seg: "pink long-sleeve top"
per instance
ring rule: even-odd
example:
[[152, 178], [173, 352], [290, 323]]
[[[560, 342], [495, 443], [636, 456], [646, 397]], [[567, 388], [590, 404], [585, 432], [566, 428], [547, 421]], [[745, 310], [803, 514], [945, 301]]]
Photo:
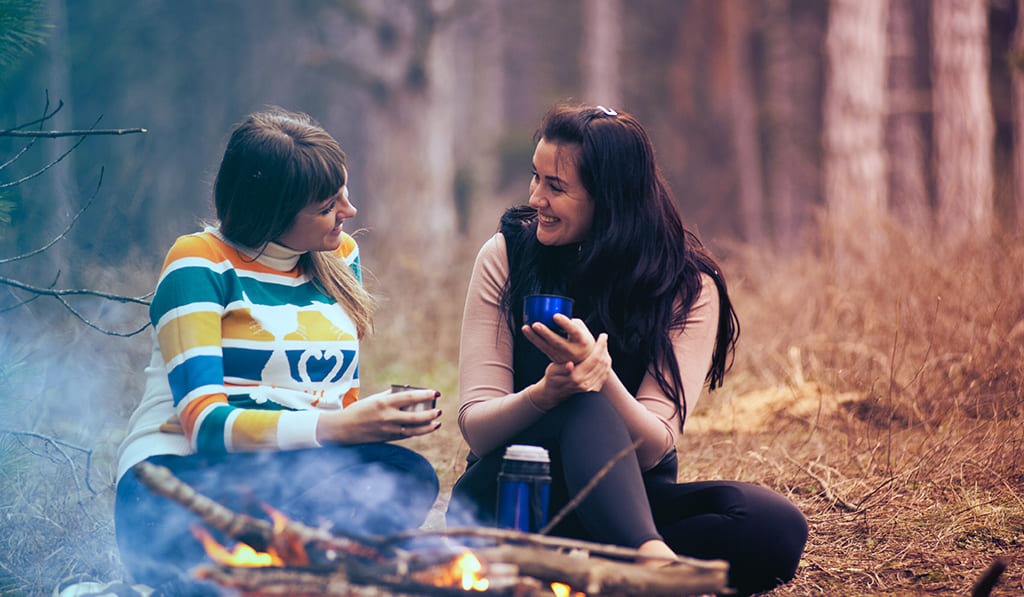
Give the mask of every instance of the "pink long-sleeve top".
[[[503, 234], [497, 233], [484, 244], [477, 256], [468, 290], [463, 319], [460, 350], [460, 404], [458, 420], [461, 431], [474, 454], [483, 455], [506, 443], [509, 439], [541, 418], [545, 412], [530, 399], [529, 388], [513, 393], [513, 338], [500, 307], [500, 293], [509, 274], [506, 244]], [[671, 398], [663, 392], [649, 371], [642, 380], [636, 395], [632, 395], [613, 373], [601, 390], [620, 414], [634, 440], [644, 438], [636, 453], [644, 471], [654, 466], [674, 447], [680, 428], [680, 415]], [[717, 289], [710, 276], [702, 275], [702, 289], [682, 329], [673, 333], [672, 340], [684, 388], [688, 412], [692, 412], [702, 391], [714, 350], [719, 306]]]

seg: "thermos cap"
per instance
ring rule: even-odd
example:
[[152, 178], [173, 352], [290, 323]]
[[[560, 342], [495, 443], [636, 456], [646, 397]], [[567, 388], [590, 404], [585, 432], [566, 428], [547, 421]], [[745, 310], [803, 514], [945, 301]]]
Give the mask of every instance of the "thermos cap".
[[507, 447], [504, 454], [504, 458], [510, 460], [547, 463], [550, 461], [548, 452], [546, 449], [539, 446], [515, 444]]

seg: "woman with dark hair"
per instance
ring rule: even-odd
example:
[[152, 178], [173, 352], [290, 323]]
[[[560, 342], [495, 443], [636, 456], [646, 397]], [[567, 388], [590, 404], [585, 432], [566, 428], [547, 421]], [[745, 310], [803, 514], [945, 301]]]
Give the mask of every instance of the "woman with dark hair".
[[276, 108], [246, 116], [230, 136], [213, 189], [219, 226], [178, 238], [168, 253], [150, 309], [154, 343], [143, 399], [131, 418], [129, 433], [120, 447], [115, 520], [122, 562], [138, 582], [160, 587], [164, 594], [193, 594], [200, 590], [185, 576], [189, 568], [205, 559], [203, 547], [188, 532], [196, 518], [176, 504], [150, 493], [131, 472], [142, 461], [163, 465], [197, 491], [237, 511], [266, 518], [263, 506], [270, 506], [293, 519], [354, 534], [389, 534], [421, 525], [438, 494], [438, 480], [430, 462], [414, 452], [386, 442], [429, 433], [440, 427], [440, 410], [432, 406], [439, 393], [429, 389], [361, 396], [358, 371], [360, 339], [372, 330], [373, 300], [362, 287], [358, 246], [342, 229], [343, 222], [357, 213], [348, 196], [346, 157], [334, 139], [310, 117]]
[[[643, 127], [632, 116], [601, 107], [557, 106], [546, 115], [537, 133], [529, 204], [506, 211], [498, 232], [479, 251], [467, 295], [460, 352], [460, 428], [471, 450], [468, 468], [456, 484], [447, 514], [451, 524], [494, 523], [498, 474], [505, 447], [515, 443], [546, 447], [551, 457], [550, 512], [555, 513], [625, 448], [639, 441], [635, 451], [617, 462], [582, 502], [552, 530], [554, 534], [638, 548], [654, 562], [677, 555], [729, 561], [731, 586], [742, 594], [766, 590], [793, 577], [808, 534], [805, 517], [786, 498], [759, 486], [727, 481], [677, 483], [676, 441], [706, 382], [712, 390], [722, 383], [740, 330], [721, 268], [693, 234], [685, 228], [655, 160], [653, 148]], [[554, 315], [560, 334], [541, 323], [523, 325], [523, 298], [534, 293], [555, 293], [575, 299], [574, 318]]]

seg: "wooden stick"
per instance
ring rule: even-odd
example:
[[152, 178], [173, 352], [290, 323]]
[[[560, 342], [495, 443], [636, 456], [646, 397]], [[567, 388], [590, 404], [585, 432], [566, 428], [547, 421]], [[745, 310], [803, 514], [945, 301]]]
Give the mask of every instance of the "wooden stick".
[[477, 550], [480, 560], [518, 565], [520, 574], [538, 579], [545, 583], [557, 582], [568, 584], [575, 591], [582, 591], [590, 595], [634, 595], [648, 597], [672, 597], [720, 592], [726, 587], [728, 565], [723, 561], [704, 561], [697, 564], [681, 561], [664, 566], [654, 567], [597, 558], [581, 557], [549, 550], [510, 545]]
[[[142, 462], [133, 469], [142, 484], [155, 494], [173, 501], [195, 513], [201, 520], [235, 540], [245, 543], [256, 550], [265, 552], [272, 548], [290, 565], [303, 566], [310, 565], [309, 556], [313, 556], [321, 565], [334, 566], [336, 557], [347, 554], [378, 561], [386, 557], [378, 548], [349, 537], [343, 537], [325, 530], [307, 526], [297, 521], [289, 520], [282, 529], [275, 530], [271, 522], [233, 511], [197, 492], [193, 488], [176, 477], [165, 467]], [[395, 557], [400, 551], [393, 548], [388, 556]]]
[[636, 448], [643, 442], [643, 438], [638, 438], [632, 445], [624, 448], [603, 466], [573, 498], [559, 510], [543, 528], [538, 531], [538, 534], [545, 535], [552, 529], [567, 515], [579, 505], [586, 496], [590, 494], [597, 485], [599, 481], [605, 477], [616, 463], [631, 452], [635, 452]]

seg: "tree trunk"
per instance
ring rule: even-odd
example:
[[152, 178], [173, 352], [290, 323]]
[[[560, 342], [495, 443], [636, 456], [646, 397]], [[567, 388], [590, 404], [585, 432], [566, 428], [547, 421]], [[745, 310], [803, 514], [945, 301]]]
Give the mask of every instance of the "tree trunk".
[[765, 240], [764, 225], [764, 200], [760, 137], [758, 127], [753, 87], [753, 74], [749, 57], [749, 47], [751, 24], [751, 11], [757, 6], [741, 0], [724, 0], [717, 4], [718, 19], [724, 34], [725, 74], [727, 81], [735, 173], [738, 177], [740, 216], [744, 240], [756, 246], [763, 245]]
[[1013, 151], [1014, 185], [1013, 193], [1014, 197], [1015, 225], [1016, 233], [1024, 232], [1024, 0], [1017, 0], [1017, 21], [1012, 44], [1010, 62], [1010, 68], [1012, 80], [1012, 114], [1014, 147]]
[[945, 0], [931, 4], [933, 104], [934, 120], [934, 148], [939, 232], [954, 240], [972, 233], [990, 235], [993, 217], [993, 162], [994, 120], [988, 88], [989, 62], [988, 58], [986, 1], [982, 0]]
[[790, 253], [802, 247], [806, 242], [808, 225], [813, 208], [820, 196], [817, 158], [819, 151], [817, 74], [821, 72], [821, 63], [816, 53], [808, 52], [804, 48], [817, 46], [821, 40], [820, 28], [807, 11], [794, 11], [789, 0], [769, 0], [765, 5], [764, 30], [766, 82], [766, 129], [768, 138], [767, 175], [769, 210], [774, 246], [783, 253]]
[[927, 96], [920, 90], [916, 74], [921, 71], [921, 61], [916, 48], [914, 7], [911, 0], [891, 0], [888, 34], [889, 42], [889, 112], [886, 140], [890, 162], [890, 188], [891, 208], [903, 224], [919, 230], [930, 230], [931, 219], [927, 185], [921, 112], [928, 108], [924, 100]]
[[886, 34], [887, 0], [832, 0], [826, 44], [829, 65], [824, 102], [825, 190], [830, 234], [840, 261], [854, 253], [874, 253], [882, 241], [881, 219], [886, 203], [886, 162], [884, 150]]
[[[396, 266], [391, 276], [448, 261], [456, 233], [454, 190], [455, 87], [453, 70], [455, 29], [450, 20], [450, 0], [373, 0], [354, 5], [335, 4], [326, 10], [322, 25], [328, 42], [315, 51], [312, 61], [344, 83], [368, 95], [361, 116], [365, 129], [363, 153], [366, 196], [351, 197], [362, 213], [360, 219], [379, 242], [374, 257], [380, 269]], [[355, 39], [335, 32], [349, 30]]]
[[622, 8], [620, 0], [583, 0], [582, 6], [584, 27], [581, 54], [583, 98], [586, 102], [603, 105], [613, 109], [621, 104], [620, 59], [622, 43]]
[[486, 223], [486, 230], [493, 231], [495, 215], [501, 211], [487, 208], [498, 192], [500, 184], [500, 142], [506, 126], [505, 109], [506, 86], [504, 21], [502, 11], [503, 0], [480, 0], [471, 5], [474, 11], [472, 17], [459, 24], [460, 49], [456, 52], [458, 88], [468, 89], [469, 93], [459, 93], [459, 113], [470, 115], [456, 120], [455, 152], [457, 164], [455, 192], [460, 231], [465, 234], [478, 211]]

